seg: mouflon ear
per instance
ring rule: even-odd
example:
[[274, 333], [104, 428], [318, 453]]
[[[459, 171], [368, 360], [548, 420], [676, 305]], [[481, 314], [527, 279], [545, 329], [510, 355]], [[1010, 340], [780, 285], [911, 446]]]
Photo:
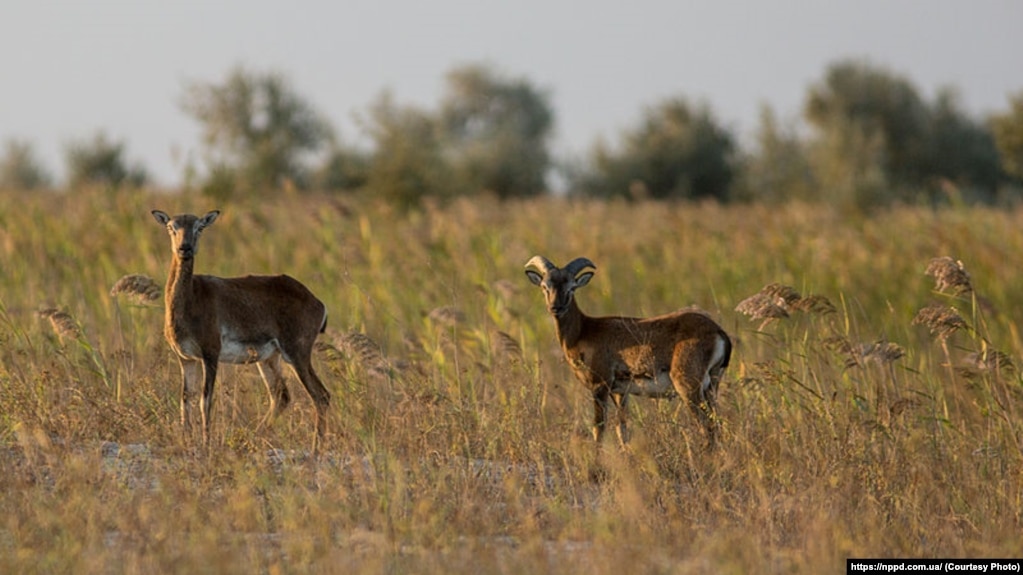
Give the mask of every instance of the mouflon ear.
[[200, 220], [201, 226], [204, 228], [212, 224], [217, 218], [220, 214], [220, 210], [212, 210], [204, 215]]
[[163, 211], [154, 209], [151, 212], [154, 217], [158, 223], [162, 225], [166, 225], [170, 221], [171, 217]]
[[525, 270], [525, 273], [530, 281], [535, 285], [540, 286], [542, 281], [543, 276], [537, 272], [533, 270]]
[[595, 272], [586, 272], [581, 274], [575, 278], [575, 287], [582, 287], [588, 284], [590, 280], [593, 276]]

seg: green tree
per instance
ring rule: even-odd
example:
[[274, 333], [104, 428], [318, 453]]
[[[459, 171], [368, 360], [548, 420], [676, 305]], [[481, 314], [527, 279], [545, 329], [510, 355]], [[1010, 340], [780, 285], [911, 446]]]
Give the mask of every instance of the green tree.
[[992, 201], [1000, 185], [1006, 179], [1000, 163], [998, 149], [992, 132], [983, 124], [970, 118], [962, 111], [957, 94], [948, 88], [940, 92], [929, 110], [929, 128], [928, 132], [929, 152], [927, 171], [929, 177], [953, 183], [958, 188], [969, 192], [972, 200]]
[[369, 162], [366, 186], [367, 192], [404, 208], [418, 205], [424, 197], [444, 198], [453, 195], [451, 170], [443, 155], [437, 122], [433, 116], [418, 108], [398, 106], [390, 94], [385, 92], [371, 105], [365, 123], [366, 130], [373, 143], [373, 152]]
[[122, 185], [143, 186], [149, 181], [148, 173], [142, 165], [137, 163], [129, 166], [125, 158], [125, 145], [123, 141], [112, 141], [100, 130], [89, 140], [72, 142], [65, 148], [65, 158], [69, 184], [72, 188], [87, 185], [97, 185], [118, 186]]
[[889, 203], [895, 199], [885, 165], [886, 144], [882, 134], [878, 131], [858, 123], [847, 121], [836, 121], [813, 141], [808, 153], [819, 190], [817, 199], [854, 211], [868, 211], [876, 207]]
[[646, 110], [639, 127], [625, 132], [620, 149], [614, 150], [602, 142], [598, 143], [591, 154], [589, 164], [571, 185], [579, 193], [601, 197], [621, 196], [684, 199], [714, 198], [726, 200], [736, 172], [735, 141], [728, 130], [720, 126], [707, 105], [693, 107], [683, 98], [673, 98]]
[[306, 165], [307, 157], [320, 151], [331, 141], [332, 130], [328, 122], [296, 91], [281, 73], [257, 73], [236, 67], [222, 83], [194, 82], [188, 85], [182, 103], [183, 110], [202, 125], [206, 157], [211, 177], [256, 189], [276, 188], [289, 183], [301, 188], [308, 186], [310, 171]]
[[12, 189], [31, 190], [51, 185], [52, 179], [50, 175], [37, 158], [30, 143], [12, 139], [5, 143], [3, 156], [0, 160], [0, 188]]
[[754, 152], [743, 161], [740, 189], [743, 199], [771, 202], [781, 202], [794, 199], [809, 200], [815, 198], [816, 186], [804, 143], [798, 135], [794, 127], [782, 125], [771, 106], [763, 105], [760, 110], [760, 116]]
[[812, 163], [824, 199], [863, 208], [898, 200], [935, 199], [949, 181], [958, 188], [969, 189], [977, 199], [992, 199], [1001, 177], [993, 141], [986, 128], [963, 113], [953, 91], [943, 90], [933, 103], [926, 102], [908, 79], [866, 62], [845, 60], [829, 66], [822, 81], [810, 87], [804, 107], [804, 116], [815, 132], [810, 142]]
[[991, 129], [1000, 157], [1001, 164], [1006, 172], [1019, 179], [1023, 179], [1023, 90], [1010, 98], [1010, 109], [1003, 113], [994, 115], [990, 120]]
[[372, 157], [369, 153], [351, 146], [333, 143], [328, 151], [325, 160], [316, 172], [314, 179], [314, 184], [317, 189], [337, 192], [359, 190], [367, 184]]
[[[916, 89], [909, 81], [886, 70], [861, 61], [840, 61], [827, 69], [823, 83], [811, 86], [804, 109], [806, 120], [831, 142], [836, 140], [876, 142], [884, 150], [879, 156], [883, 172], [896, 183], [915, 184], [921, 181], [927, 153], [926, 144], [928, 110]], [[836, 154], [853, 150], [841, 147], [832, 147]], [[856, 158], [850, 161], [857, 162], [863, 158]]]
[[507, 78], [482, 65], [471, 65], [452, 70], [447, 77], [447, 92], [441, 103], [439, 118], [446, 158], [451, 164], [456, 181], [465, 193], [492, 192], [503, 198], [538, 195], [547, 191], [546, 176], [551, 166], [549, 143], [553, 122], [553, 115], [548, 96], [523, 78]]

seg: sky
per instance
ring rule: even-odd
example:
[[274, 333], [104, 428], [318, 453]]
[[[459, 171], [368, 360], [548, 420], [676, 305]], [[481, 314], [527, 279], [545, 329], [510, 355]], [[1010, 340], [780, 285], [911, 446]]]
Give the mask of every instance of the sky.
[[822, 79], [829, 64], [848, 58], [862, 59], [909, 79], [926, 99], [948, 85], [957, 89], [963, 110], [978, 118], [1008, 109], [1008, 96], [1023, 92], [1023, 0], [860, 0], [856, 1], [680, 0], [474, 0], [360, 0], [332, 1], [206, 0], [0, 0], [0, 143], [14, 139], [30, 143], [44, 165], [60, 179], [67, 144], [89, 140], [99, 131], [125, 144], [126, 160], [143, 164], [161, 185], [177, 185], [187, 158], [201, 158], [200, 126], [179, 106], [187, 84], [221, 82], [238, 65], [255, 72], [282, 72], [295, 90], [330, 120], [343, 142], [364, 142], [357, 119], [386, 89], [398, 103], [434, 109], [443, 95], [445, 74], [457, 66], [482, 63], [511, 78], [524, 78], [549, 94], [556, 121], [553, 152], [561, 158], [582, 158], [600, 137], [610, 142], [638, 123], [645, 108], [677, 95], [708, 104], [719, 121], [746, 142], [755, 132], [761, 107], [767, 103], [785, 120], [797, 122], [807, 89]]

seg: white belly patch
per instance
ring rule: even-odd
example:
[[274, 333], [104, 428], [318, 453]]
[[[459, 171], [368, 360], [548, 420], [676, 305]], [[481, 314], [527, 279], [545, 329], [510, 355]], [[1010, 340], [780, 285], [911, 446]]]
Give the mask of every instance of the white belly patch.
[[242, 341], [226, 330], [221, 331], [221, 349], [219, 358], [220, 362], [239, 364], [259, 362], [268, 358], [279, 351], [279, 346], [276, 339], [258, 342], [248, 341]]
[[188, 359], [201, 359], [202, 355], [200, 345], [193, 339], [174, 340], [172, 343], [173, 348], [181, 358]]

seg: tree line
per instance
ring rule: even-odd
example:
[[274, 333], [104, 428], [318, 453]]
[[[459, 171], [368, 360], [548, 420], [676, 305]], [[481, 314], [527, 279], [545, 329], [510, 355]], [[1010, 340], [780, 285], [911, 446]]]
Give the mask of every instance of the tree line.
[[[823, 76], [806, 89], [800, 123], [780, 121], [772, 108], [763, 106], [752, 149], [741, 149], [734, 134], [715, 115], [709, 104], [675, 96], [644, 108], [637, 123], [612, 142], [598, 141], [581, 160], [557, 160], [549, 150], [556, 119], [549, 93], [522, 77], [509, 76], [483, 65], [460, 66], [447, 73], [442, 98], [432, 110], [400, 103], [387, 91], [368, 105], [359, 122], [369, 144], [362, 147], [342, 141], [330, 121], [280, 73], [235, 68], [220, 82], [193, 81], [186, 86], [180, 100], [181, 109], [202, 129], [202, 157], [185, 168], [185, 186], [219, 198], [286, 187], [371, 195], [408, 208], [427, 198], [443, 199], [487, 192], [503, 199], [549, 194], [552, 175], [557, 174], [565, 193], [573, 196], [778, 202], [800, 200], [864, 209], [895, 203], [962, 201], [991, 203], [1017, 200], [1023, 191], [1023, 91], [1009, 98], [1008, 110], [978, 121], [964, 112], [953, 88], [944, 89], [928, 101], [910, 80], [874, 63], [843, 59], [828, 66]], [[124, 144], [101, 134], [66, 147], [67, 185], [144, 186], [150, 179], [144, 165], [128, 162]], [[0, 187], [33, 189], [53, 187], [53, 181], [26, 141], [10, 140], [0, 157]]]

